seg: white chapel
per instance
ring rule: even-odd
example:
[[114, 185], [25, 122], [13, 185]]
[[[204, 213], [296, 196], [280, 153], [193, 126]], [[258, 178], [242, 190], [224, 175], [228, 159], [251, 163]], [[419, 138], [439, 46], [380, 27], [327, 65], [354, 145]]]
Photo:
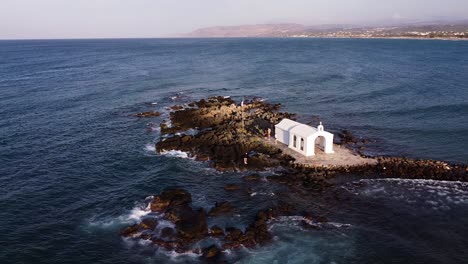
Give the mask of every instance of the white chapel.
[[288, 119], [284, 119], [275, 126], [275, 138], [280, 142], [286, 144], [290, 148], [308, 157], [315, 155], [315, 147], [316, 145], [327, 154], [334, 153], [333, 148], [333, 134], [324, 130], [322, 122], [316, 128]]

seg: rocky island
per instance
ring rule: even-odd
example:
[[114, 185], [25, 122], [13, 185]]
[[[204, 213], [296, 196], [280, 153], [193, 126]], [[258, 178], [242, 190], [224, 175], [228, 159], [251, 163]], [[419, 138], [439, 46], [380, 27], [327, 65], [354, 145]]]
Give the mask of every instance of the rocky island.
[[[268, 177], [268, 181], [283, 185], [291, 190], [305, 196], [318, 195], [331, 186], [330, 179], [338, 175], [357, 175], [384, 178], [399, 178], [430, 179], [454, 181], [468, 181], [468, 167], [464, 165], [449, 164], [441, 161], [408, 159], [399, 157], [366, 157], [349, 147], [361, 143], [348, 131], [342, 131], [335, 145], [336, 153], [331, 155], [318, 155], [312, 158], [302, 157], [268, 137], [268, 130], [285, 118], [295, 119], [294, 113], [281, 112], [281, 104], [271, 104], [255, 98], [239, 104], [229, 97], [219, 96], [171, 107], [170, 119], [160, 124], [161, 138], [156, 144], [156, 152], [175, 150], [187, 152], [198, 160], [208, 162], [215, 169], [221, 171], [252, 171], [244, 180], [254, 183], [261, 177], [254, 172], [269, 169], [278, 169], [277, 175]], [[151, 211], [151, 216], [122, 230], [121, 235], [126, 238], [147, 240], [159, 247], [178, 252], [191, 252], [199, 254], [203, 260], [219, 262], [224, 261], [223, 254], [224, 250], [242, 247], [252, 248], [270, 242], [272, 238], [268, 226], [278, 218], [286, 216], [298, 216], [303, 227], [316, 229], [327, 222], [326, 218], [316, 212], [306, 210], [286, 199], [280, 198], [276, 207], [260, 208], [250, 225], [243, 230], [233, 227], [208, 226], [207, 219], [230, 215], [238, 210], [228, 202], [219, 201], [208, 212], [201, 208], [195, 208], [191, 205], [192, 199], [191, 194], [181, 188], [170, 188], [148, 200], [148, 207]], [[241, 187], [234, 184], [227, 184], [224, 189], [229, 192], [237, 192]], [[136, 114], [139, 117], [159, 116], [152, 112]], [[248, 163], [244, 164], [244, 153], [248, 153]], [[171, 224], [160, 226], [158, 221], [165, 221]]]

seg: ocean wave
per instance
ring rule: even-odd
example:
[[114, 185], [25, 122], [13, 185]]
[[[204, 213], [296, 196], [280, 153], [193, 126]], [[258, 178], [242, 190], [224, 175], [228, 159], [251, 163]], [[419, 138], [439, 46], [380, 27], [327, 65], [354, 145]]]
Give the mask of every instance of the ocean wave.
[[179, 253], [175, 251], [172, 251], [162, 250], [159, 252], [163, 253], [168, 256], [171, 260], [172, 261], [177, 262], [181, 262], [186, 260], [187, 258], [192, 259], [198, 259], [201, 255], [202, 257], [202, 253], [197, 253], [193, 251], [189, 250], [186, 252]]
[[304, 225], [314, 228], [323, 229], [334, 229], [347, 228], [351, 227], [351, 224], [340, 223], [334, 222], [317, 222], [305, 217], [301, 216], [280, 216], [270, 221], [269, 229], [271, 230], [278, 226], [285, 226], [283, 225], [298, 227], [303, 229]]
[[252, 192], [250, 195], [251, 197], [259, 195], [271, 196], [275, 196], [275, 193], [271, 192]]
[[160, 152], [161, 155], [165, 155], [165, 156], [181, 158], [194, 159], [194, 158], [189, 156], [189, 153], [183, 151], [177, 150], [169, 150], [171, 151], [166, 151]]
[[101, 218], [95, 216], [88, 220], [88, 226], [92, 227], [105, 228], [103, 229], [112, 228], [118, 226], [127, 225], [139, 222], [146, 216], [150, 214], [151, 212], [149, 204], [146, 206], [138, 205], [133, 208], [129, 211], [124, 214], [117, 217], [111, 218], [107, 217]]
[[409, 206], [413, 206], [438, 211], [445, 211], [450, 210], [457, 206], [468, 206], [468, 183], [456, 181], [444, 181], [417, 179], [395, 179], [366, 179], [350, 184], [344, 186], [345, 189], [357, 195], [377, 199], [393, 200], [404, 203]]
[[149, 207], [143, 208], [139, 206], [134, 208], [126, 215], [119, 217], [120, 220], [125, 223], [132, 222], [136, 222], [141, 220], [144, 216], [148, 215], [151, 211]]
[[149, 143], [145, 145], [145, 150], [149, 152], [155, 153], [156, 152], [156, 148], [154, 143]]

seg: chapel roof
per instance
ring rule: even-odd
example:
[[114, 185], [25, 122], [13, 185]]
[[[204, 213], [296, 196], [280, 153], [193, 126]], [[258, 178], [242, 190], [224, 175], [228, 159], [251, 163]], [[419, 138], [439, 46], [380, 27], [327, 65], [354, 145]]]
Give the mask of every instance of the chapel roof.
[[288, 131], [292, 128], [296, 126], [301, 125], [301, 123], [294, 121], [290, 119], [284, 118], [281, 122], [274, 126], [281, 129]]

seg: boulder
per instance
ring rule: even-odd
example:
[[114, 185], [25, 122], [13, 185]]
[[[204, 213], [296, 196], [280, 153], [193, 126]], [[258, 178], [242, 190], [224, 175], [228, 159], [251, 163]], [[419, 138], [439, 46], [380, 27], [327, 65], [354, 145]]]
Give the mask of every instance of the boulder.
[[142, 229], [153, 230], [155, 229], [158, 223], [156, 219], [152, 218], [146, 218], [142, 220], [142, 221], [139, 225]]
[[211, 227], [210, 231], [210, 235], [213, 237], [222, 237], [224, 236], [224, 232], [223, 229], [216, 225], [212, 227]]
[[166, 227], [162, 229], [160, 234], [161, 238], [171, 239], [174, 238], [175, 233], [174, 229], [169, 227]]
[[208, 215], [212, 217], [217, 216], [224, 215], [228, 215], [233, 214], [236, 210], [237, 209], [228, 202], [222, 202], [220, 203], [216, 203], [215, 205], [210, 211]]
[[338, 137], [341, 139], [341, 143], [344, 144], [357, 143], [358, 141], [352, 134], [350, 131], [346, 130], [342, 130], [339, 134], [338, 132]]
[[149, 111], [147, 112], [143, 112], [135, 114], [134, 116], [142, 118], [140, 117], [157, 117], [161, 115], [162, 114], [156, 111]]
[[226, 240], [235, 241], [237, 241], [242, 237], [243, 233], [240, 229], [233, 227], [229, 227], [227, 228], [226, 229]]
[[123, 237], [128, 237], [133, 236], [137, 233], [139, 229], [139, 225], [137, 224], [135, 224], [131, 226], [125, 228], [120, 231], [120, 235], [125, 236]]
[[261, 181], [262, 178], [263, 177], [258, 174], [251, 174], [246, 176], [245, 177], [244, 175], [243, 180], [248, 181]]
[[202, 209], [197, 209], [199, 210], [186, 211], [182, 214], [181, 214], [179, 219], [176, 223], [177, 236], [181, 239], [190, 241], [202, 239], [207, 236], [208, 232], [207, 219], [206, 212]]
[[215, 245], [211, 245], [211, 246], [202, 249], [202, 257], [209, 260], [214, 259], [220, 258], [222, 254], [221, 250]]
[[170, 109], [176, 111], [184, 109], [184, 107], [179, 105], [174, 105], [170, 107]]
[[240, 185], [234, 184], [226, 184], [224, 187], [225, 190], [228, 191], [235, 191], [240, 189], [241, 187]]
[[151, 203], [150, 202], [150, 207], [153, 212], [162, 212], [168, 209], [168, 207], [175, 207], [183, 205], [188, 205], [192, 201], [190, 193], [182, 189], [168, 189], [164, 191], [159, 195], [155, 196]]

